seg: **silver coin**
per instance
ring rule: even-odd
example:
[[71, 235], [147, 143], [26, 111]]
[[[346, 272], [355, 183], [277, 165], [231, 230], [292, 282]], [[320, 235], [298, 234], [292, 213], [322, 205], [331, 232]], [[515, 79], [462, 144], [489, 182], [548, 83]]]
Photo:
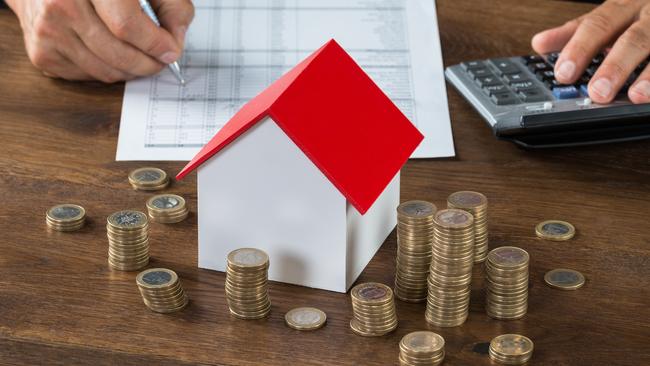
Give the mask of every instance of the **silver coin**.
[[455, 209], [447, 209], [439, 211], [436, 217], [438, 221], [444, 224], [449, 225], [459, 225], [469, 223], [472, 219], [472, 215], [464, 211]]
[[83, 213], [82, 209], [78, 206], [74, 205], [70, 205], [64, 204], [65, 205], [60, 205], [53, 208], [50, 211], [51, 216], [55, 219], [60, 220], [67, 220], [72, 219], [78, 217]]
[[176, 196], [170, 195], [162, 195], [157, 197], [151, 201], [152, 206], [159, 209], [169, 209], [174, 208], [180, 205], [180, 201]]
[[268, 255], [264, 252], [258, 249], [252, 248], [242, 248], [234, 251], [229, 254], [229, 258], [231, 262], [238, 265], [247, 266], [259, 266], [263, 264], [268, 261]]
[[436, 209], [434, 205], [428, 202], [424, 201], [408, 201], [403, 203], [399, 206], [398, 210], [408, 216], [419, 217], [424, 217], [432, 215]]
[[110, 224], [116, 226], [125, 228], [142, 226], [147, 223], [147, 217], [144, 213], [137, 211], [132, 211], [126, 210], [124, 211], [119, 211], [109, 216], [108, 220]]
[[150, 285], [161, 285], [171, 282], [172, 278], [171, 274], [165, 271], [154, 271], [144, 274], [142, 277], [142, 281]]
[[139, 181], [144, 182], [154, 182], [159, 181], [162, 177], [163, 179], [163, 175], [159, 170], [155, 169], [144, 169], [134, 172], [133, 177]]

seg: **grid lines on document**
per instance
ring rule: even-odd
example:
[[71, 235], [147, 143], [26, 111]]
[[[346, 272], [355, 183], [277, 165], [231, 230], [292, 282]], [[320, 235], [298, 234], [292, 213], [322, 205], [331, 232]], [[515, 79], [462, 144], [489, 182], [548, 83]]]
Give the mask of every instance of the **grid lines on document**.
[[324, 1], [280, 0], [257, 0], [225, 1], [195, 0], [196, 14], [194, 23], [188, 32], [184, 54], [181, 64], [188, 83], [184, 88], [177, 86], [169, 74], [163, 73], [150, 79], [150, 95], [144, 147], [201, 147], [216, 133], [240, 107], [300, 61], [331, 38], [335, 38], [413, 123], [417, 125], [408, 41], [408, 26], [403, 0], [334, 0]]

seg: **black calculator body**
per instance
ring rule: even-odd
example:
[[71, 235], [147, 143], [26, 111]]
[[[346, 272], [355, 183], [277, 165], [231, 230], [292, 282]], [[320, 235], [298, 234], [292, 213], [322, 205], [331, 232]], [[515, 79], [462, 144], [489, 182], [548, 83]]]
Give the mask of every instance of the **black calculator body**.
[[626, 96], [627, 89], [647, 63], [640, 65], [611, 104], [597, 104], [592, 102], [587, 93], [587, 84], [603, 59], [603, 55], [596, 56], [580, 79], [574, 85], [561, 85], [554, 77], [553, 66], [558, 57], [557, 52], [543, 56], [533, 55], [529, 56], [501, 58], [466, 62], [448, 67], [445, 71], [446, 79], [452, 84], [489, 124], [498, 138], [510, 140], [525, 148], [542, 148], [583, 145], [636, 140], [650, 138], [650, 104], [632, 104]]

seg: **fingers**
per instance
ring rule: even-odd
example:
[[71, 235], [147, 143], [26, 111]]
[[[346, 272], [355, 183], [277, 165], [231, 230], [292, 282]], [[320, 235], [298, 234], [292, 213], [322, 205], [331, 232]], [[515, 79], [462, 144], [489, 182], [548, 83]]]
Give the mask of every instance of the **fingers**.
[[565, 84], [569, 84], [575, 82], [589, 64], [590, 60], [628, 26], [632, 23], [640, 8], [639, 1], [610, 0], [605, 3], [580, 19], [578, 27], [573, 35], [561, 52], [555, 66], [555, 74], [558, 81]]
[[[637, 66], [646, 59], [650, 52], [650, 18], [644, 18], [634, 23], [619, 37], [610, 51], [594, 75], [589, 85], [589, 94], [592, 100], [598, 103], [607, 103], [611, 102]], [[640, 98], [635, 94], [635, 98]], [[640, 89], [643, 90], [643, 84]]]
[[115, 37], [101, 20], [89, 3], [81, 2], [82, 11], [84, 15], [72, 26], [75, 30], [87, 48], [101, 59], [108, 65], [113, 68], [132, 75], [141, 76], [151, 75], [160, 71], [164, 66], [163, 64], [130, 44], [123, 41]]
[[152, 0], [151, 4], [157, 14], [162, 26], [171, 32], [178, 44], [182, 47], [184, 44], [186, 32], [194, 16], [194, 6], [190, 0]]
[[52, 54], [51, 59], [46, 70], [41, 71], [45, 76], [53, 78], [60, 78], [68, 80], [74, 80], [78, 81], [87, 80], [94, 80], [91, 76], [81, 70], [69, 60], [57, 52]]
[[70, 34], [65, 43], [60, 45], [59, 52], [73, 63], [78, 66], [79, 69], [93, 78], [108, 83], [112, 83], [124, 80], [128, 80], [134, 77], [127, 73], [114, 68], [110, 66], [90, 51], [76, 34]]
[[579, 20], [574, 19], [561, 26], [543, 31], [535, 35], [532, 39], [532, 47], [539, 55], [561, 50], [570, 39], [575, 32], [579, 24]]
[[134, 0], [91, 0], [98, 15], [108, 28], [117, 38], [130, 44], [145, 53], [163, 63], [168, 64], [177, 60], [180, 56], [181, 49], [179, 45], [169, 32], [155, 24], [142, 10], [138, 2]]

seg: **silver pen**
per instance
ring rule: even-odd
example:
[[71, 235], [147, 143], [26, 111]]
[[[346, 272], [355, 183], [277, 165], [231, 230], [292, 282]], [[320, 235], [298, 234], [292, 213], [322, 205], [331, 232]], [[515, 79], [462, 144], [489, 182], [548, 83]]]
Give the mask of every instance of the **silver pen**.
[[[139, 0], [139, 3], [142, 9], [151, 20], [160, 28], [161, 25], [154, 11], [151, 6], [147, 0]], [[168, 66], [173, 75], [177, 78], [181, 85], [185, 85], [185, 81], [181, 74], [180, 66], [177, 61], [174, 62], [168, 65]]]

